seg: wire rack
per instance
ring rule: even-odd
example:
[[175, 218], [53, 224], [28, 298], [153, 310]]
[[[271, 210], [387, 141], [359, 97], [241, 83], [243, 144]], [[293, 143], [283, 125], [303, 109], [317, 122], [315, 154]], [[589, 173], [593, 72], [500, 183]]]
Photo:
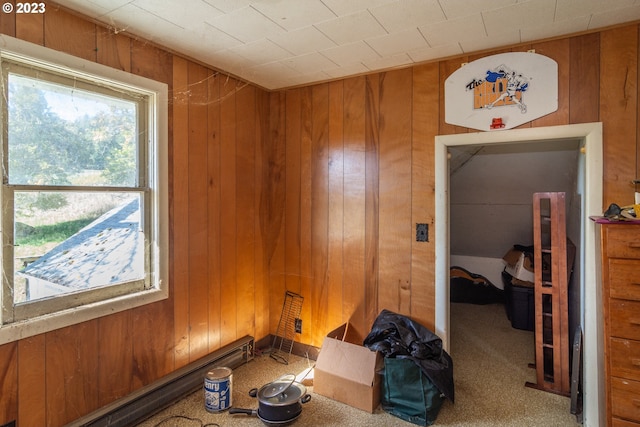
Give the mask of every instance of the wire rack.
[[270, 357], [283, 364], [288, 364], [289, 357], [292, 351], [295, 335], [297, 331], [301, 331], [301, 325], [300, 314], [302, 309], [303, 297], [291, 291], [286, 292], [281, 315], [276, 333], [274, 337]]

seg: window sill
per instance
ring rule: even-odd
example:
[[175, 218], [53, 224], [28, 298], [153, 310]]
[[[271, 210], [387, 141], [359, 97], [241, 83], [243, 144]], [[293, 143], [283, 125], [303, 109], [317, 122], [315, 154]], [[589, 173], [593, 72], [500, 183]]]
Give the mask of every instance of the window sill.
[[160, 289], [152, 289], [74, 308], [51, 314], [41, 316], [26, 320], [0, 326], [0, 345], [26, 338], [101, 317], [163, 300], [168, 298], [168, 287], [165, 283]]

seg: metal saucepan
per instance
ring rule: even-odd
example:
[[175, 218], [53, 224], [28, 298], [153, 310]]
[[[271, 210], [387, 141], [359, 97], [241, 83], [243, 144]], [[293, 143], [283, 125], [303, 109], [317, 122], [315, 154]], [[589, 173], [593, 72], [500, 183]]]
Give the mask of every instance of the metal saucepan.
[[259, 402], [259, 407], [257, 410], [238, 408], [230, 408], [229, 414], [238, 414], [257, 415], [260, 420], [267, 425], [282, 425], [292, 422], [298, 418], [302, 411], [302, 404], [311, 400], [311, 395], [306, 393], [306, 387], [302, 384], [295, 381], [296, 377], [294, 374], [287, 374], [270, 383], [263, 386], [259, 389], [253, 389], [248, 393], [253, 397], [257, 397]]

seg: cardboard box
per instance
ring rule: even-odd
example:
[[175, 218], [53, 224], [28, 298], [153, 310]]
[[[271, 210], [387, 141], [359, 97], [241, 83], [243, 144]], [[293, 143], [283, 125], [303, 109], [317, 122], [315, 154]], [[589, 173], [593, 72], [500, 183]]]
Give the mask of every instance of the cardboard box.
[[380, 403], [380, 387], [381, 375], [377, 373], [383, 366], [383, 360], [381, 355], [361, 345], [350, 332], [349, 324], [347, 322], [327, 335], [324, 340], [315, 365], [314, 380], [314, 392], [362, 410], [373, 413]]
[[525, 256], [524, 252], [511, 249], [503, 258], [506, 263], [505, 271], [509, 273], [512, 276], [520, 280], [527, 282], [535, 282], [535, 277], [533, 267], [529, 258]]

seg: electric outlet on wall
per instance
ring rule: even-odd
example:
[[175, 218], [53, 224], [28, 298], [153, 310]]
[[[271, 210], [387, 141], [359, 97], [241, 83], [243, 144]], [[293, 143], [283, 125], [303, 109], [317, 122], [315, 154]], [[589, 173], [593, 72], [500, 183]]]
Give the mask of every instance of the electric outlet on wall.
[[416, 226], [416, 241], [419, 242], [428, 242], [428, 224], [424, 223], [417, 223]]
[[301, 334], [302, 332], [302, 319], [298, 318], [297, 317], [294, 321], [294, 324], [295, 332]]

